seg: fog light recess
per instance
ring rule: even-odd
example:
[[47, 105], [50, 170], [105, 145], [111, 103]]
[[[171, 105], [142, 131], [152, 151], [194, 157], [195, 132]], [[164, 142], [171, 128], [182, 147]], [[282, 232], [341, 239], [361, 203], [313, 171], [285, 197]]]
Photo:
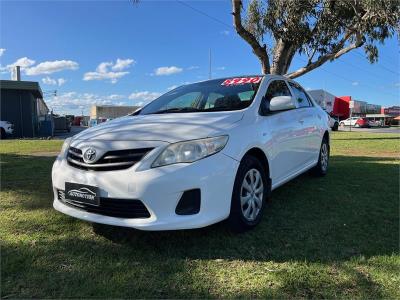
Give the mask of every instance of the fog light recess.
[[180, 199], [176, 208], [175, 213], [178, 215], [191, 215], [199, 213], [200, 209], [201, 197], [201, 193], [200, 189], [191, 189], [193, 190], [188, 190], [183, 193]]

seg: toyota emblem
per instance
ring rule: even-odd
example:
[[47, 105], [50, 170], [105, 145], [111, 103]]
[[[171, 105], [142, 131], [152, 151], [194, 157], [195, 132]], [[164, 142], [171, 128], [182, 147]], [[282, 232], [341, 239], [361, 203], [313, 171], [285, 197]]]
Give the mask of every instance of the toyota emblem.
[[84, 152], [83, 159], [86, 163], [93, 163], [96, 159], [96, 150], [92, 148], [89, 148]]

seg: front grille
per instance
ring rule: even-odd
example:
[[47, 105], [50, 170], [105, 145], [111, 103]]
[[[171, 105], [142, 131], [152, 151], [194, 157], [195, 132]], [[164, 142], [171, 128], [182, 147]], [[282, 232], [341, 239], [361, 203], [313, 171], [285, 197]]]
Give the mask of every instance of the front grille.
[[68, 206], [81, 210], [88, 212], [106, 216], [121, 218], [150, 218], [150, 213], [141, 201], [136, 199], [129, 199], [105, 198], [101, 197], [99, 206], [72, 201], [65, 198], [65, 192], [62, 190], [57, 190], [58, 199], [62, 202]]
[[106, 171], [121, 170], [126, 169], [131, 167], [138, 162], [149, 152], [154, 148], [127, 149], [129, 150], [117, 150], [106, 152], [99, 160], [92, 164], [88, 164], [84, 162], [83, 157], [82, 150], [73, 147], [69, 147], [67, 157], [68, 164], [76, 168], [84, 170]]

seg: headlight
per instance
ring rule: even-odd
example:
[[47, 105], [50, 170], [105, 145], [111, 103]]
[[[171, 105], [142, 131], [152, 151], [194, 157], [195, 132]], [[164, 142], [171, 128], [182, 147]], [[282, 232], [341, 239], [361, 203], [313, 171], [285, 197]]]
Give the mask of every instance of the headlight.
[[69, 145], [71, 141], [71, 138], [66, 138], [62, 146], [60, 154], [57, 156], [60, 158], [64, 158], [67, 151], [68, 151]]
[[190, 163], [201, 159], [214, 154], [222, 150], [225, 146], [228, 140], [228, 136], [220, 136], [216, 137], [180, 142], [169, 145], [156, 159], [153, 163], [151, 167], [158, 167], [178, 163]]

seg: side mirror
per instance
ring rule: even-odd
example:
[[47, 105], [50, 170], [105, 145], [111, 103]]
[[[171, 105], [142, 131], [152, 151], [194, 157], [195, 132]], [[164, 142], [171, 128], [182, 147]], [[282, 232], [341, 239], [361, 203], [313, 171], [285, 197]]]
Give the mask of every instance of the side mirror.
[[269, 109], [271, 111], [276, 111], [287, 110], [296, 108], [296, 106], [291, 96], [276, 96], [278, 97], [274, 97], [270, 100]]

